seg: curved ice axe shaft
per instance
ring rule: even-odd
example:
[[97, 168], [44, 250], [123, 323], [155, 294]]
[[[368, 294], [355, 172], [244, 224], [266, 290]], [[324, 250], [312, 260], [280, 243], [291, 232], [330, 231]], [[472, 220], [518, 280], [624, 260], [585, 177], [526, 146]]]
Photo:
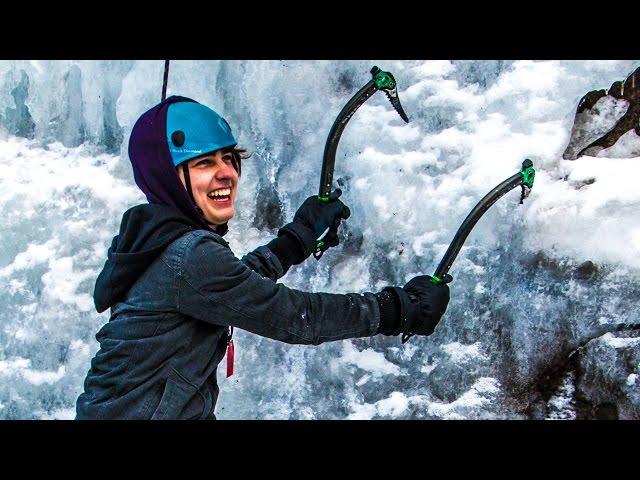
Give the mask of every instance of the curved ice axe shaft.
[[474, 226], [489, 208], [499, 199], [517, 186], [522, 186], [523, 192], [520, 203], [529, 193], [533, 185], [535, 174], [532, 161], [527, 159], [522, 162], [522, 168], [519, 172], [508, 178], [495, 187], [486, 195], [480, 201], [468, 215], [460, 226], [432, 278], [433, 284], [438, 284], [443, 283], [444, 278], [450, 269], [460, 250]]
[[[335, 158], [339, 141], [348, 122], [360, 106], [375, 93], [379, 90], [384, 91], [394, 108], [405, 122], [409, 121], [400, 103], [397, 92], [397, 85], [392, 73], [383, 71], [376, 66], [371, 69], [372, 79], [355, 94], [342, 109], [334, 122], [330, 131], [325, 145], [318, 198], [321, 202], [328, 202], [332, 184], [335, 165]], [[328, 228], [317, 240], [314, 257], [319, 260], [327, 247], [322, 239], [329, 232]]]
[[[450, 282], [452, 279], [448, 272], [467, 238], [474, 226], [489, 208], [499, 199], [507, 193], [518, 186], [522, 186], [522, 192], [520, 203], [528, 196], [533, 185], [535, 174], [532, 161], [528, 159], [524, 159], [521, 170], [517, 173], [508, 178], [495, 187], [484, 197], [478, 203], [465, 219], [459, 228], [434, 274], [431, 278], [432, 282], [436, 285]], [[414, 335], [410, 333], [403, 333], [400, 341], [404, 344]]]

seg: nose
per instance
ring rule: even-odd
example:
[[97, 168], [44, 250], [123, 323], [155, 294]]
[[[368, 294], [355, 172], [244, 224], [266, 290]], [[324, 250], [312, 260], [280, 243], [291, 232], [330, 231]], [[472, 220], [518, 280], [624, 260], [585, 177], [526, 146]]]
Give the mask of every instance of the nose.
[[233, 166], [229, 162], [229, 164], [221, 160], [218, 162], [219, 168], [216, 169], [215, 176], [216, 180], [234, 180], [237, 176], [236, 172]]

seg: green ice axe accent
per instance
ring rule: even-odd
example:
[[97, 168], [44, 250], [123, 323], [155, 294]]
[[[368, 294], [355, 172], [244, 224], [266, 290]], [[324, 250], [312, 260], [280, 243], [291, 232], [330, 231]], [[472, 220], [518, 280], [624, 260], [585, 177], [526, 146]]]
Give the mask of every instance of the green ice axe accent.
[[378, 69], [373, 78], [377, 89], [382, 90], [391, 90], [396, 88], [396, 84], [395, 79], [391, 73], [383, 71]]
[[[391, 73], [374, 66], [371, 70], [372, 79], [359, 90], [347, 103], [339, 113], [331, 128], [325, 145], [318, 198], [322, 202], [328, 202], [332, 184], [335, 165], [335, 160], [338, 144], [345, 127], [357, 109], [377, 91], [383, 91], [397, 112], [406, 124], [410, 122], [399, 100], [397, 90], [397, 82]], [[314, 257], [319, 260], [326, 249], [324, 243], [321, 246], [319, 241], [314, 252]]]
[[533, 164], [531, 160], [527, 159], [523, 163], [520, 173], [522, 177], [522, 184], [530, 189], [533, 187], [535, 176], [535, 169], [533, 168]]

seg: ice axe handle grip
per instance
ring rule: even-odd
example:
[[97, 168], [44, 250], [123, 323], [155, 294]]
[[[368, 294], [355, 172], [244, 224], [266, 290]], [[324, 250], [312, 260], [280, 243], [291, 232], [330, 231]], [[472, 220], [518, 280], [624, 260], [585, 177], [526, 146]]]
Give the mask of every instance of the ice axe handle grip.
[[446, 274], [441, 278], [436, 275], [431, 276], [431, 280], [434, 285], [446, 284], [450, 283], [453, 279], [451, 275], [450, 274]]
[[[323, 239], [329, 231], [331, 227], [327, 227], [327, 228], [318, 238], [316, 242], [316, 247], [313, 255], [316, 260], [320, 260], [323, 254], [328, 248], [326, 244]], [[328, 195], [326, 196], [318, 195], [318, 201], [325, 203], [329, 202], [330, 197]]]

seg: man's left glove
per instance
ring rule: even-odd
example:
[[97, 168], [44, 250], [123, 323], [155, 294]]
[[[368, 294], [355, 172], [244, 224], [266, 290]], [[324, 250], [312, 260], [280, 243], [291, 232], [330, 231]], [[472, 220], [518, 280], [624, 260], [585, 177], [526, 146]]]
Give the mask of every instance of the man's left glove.
[[337, 187], [329, 196], [329, 200], [325, 202], [320, 200], [317, 195], [312, 196], [307, 198], [297, 211], [292, 222], [282, 227], [278, 232], [278, 236], [289, 235], [296, 239], [301, 249], [301, 257], [297, 258], [294, 264], [300, 263], [315, 251], [318, 238], [329, 229], [322, 239], [329, 248], [339, 245], [337, 230], [342, 220], [350, 217], [350, 210], [339, 198], [343, 192]]
[[450, 291], [447, 283], [452, 281], [451, 275], [445, 274], [441, 284], [434, 284], [431, 277], [426, 274], [412, 278], [404, 287], [386, 287], [383, 292], [394, 292], [399, 302], [399, 318], [395, 322], [385, 321], [381, 318], [380, 333], [388, 335], [397, 335], [402, 333], [402, 343], [406, 342], [411, 336], [416, 335], [428, 336], [432, 334], [445, 312], [450, 299]]

